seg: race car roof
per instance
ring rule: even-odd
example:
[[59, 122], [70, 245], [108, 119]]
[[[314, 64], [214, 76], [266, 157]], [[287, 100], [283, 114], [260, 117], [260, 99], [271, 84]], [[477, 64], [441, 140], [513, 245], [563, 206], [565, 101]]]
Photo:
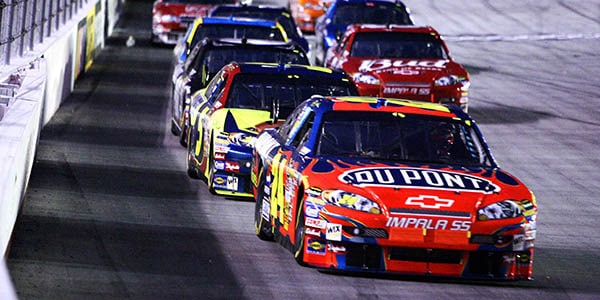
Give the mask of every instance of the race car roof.
[[194, 28], [201, 24], [225, 24], [223, 25], [231, 24], [235, 25], [260, 26], [271, 27], [276, 26], [277, 22], [273, 20], [266, 20], [253, 18], [239, 17], [225, 17], [217, 16], [215, 17], [199, 17], [194, 21]]
[[290, 13], [285, 7], [269, 5], [234, 5], [230, 4], [228, 5], [220, 5], [213, 8], [210, 13], [211, 16], [221, 16], [229, 14], [236, 12], [250, 12], [265, 11], [269, 11], [281, 13]]
[[275, 73], [283, 75], [293, 74], [312, 75], [324, 76], [346, 80], [348, 78], [346, 73], [342, 71], [335, 71], [329, 68], [313, 66], [292, 64], [259, 63], [250, 62], [248, 63], [242, 63], [238, 64], [242, 72], [247, 73]]
[[436, 35], [440, 34], [431, 26], [402, 25], [388, 24], [389, 25], [377, 24], [352, 24], [347, 27], [347, 31], [358, 32], [406, 32], [423, 33], [427, 33]]
[[[328, 97], [314, 97], [307, 101], [312, 101], [314, 105], [321, 107], [331, 107], [330, 110], [352, 110], [356, 111], [379, 110], [383, 110], [401, 113], [408, 113], [429, 115], [433, 115], [442, 117], [455, 118], [472, 121], [472, 118], [456, 105], [449, 105], [401, 99], [358, 96]], [[330, 105], [321, 105], [327, 103]]]

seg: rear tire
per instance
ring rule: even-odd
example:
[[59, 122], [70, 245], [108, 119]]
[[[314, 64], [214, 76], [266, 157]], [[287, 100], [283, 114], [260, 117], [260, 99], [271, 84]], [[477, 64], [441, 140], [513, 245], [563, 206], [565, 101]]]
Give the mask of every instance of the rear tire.
[[213, 141], [211, 136], [210, 147], [208, 150], [209, 157], [207, 163], [207, 167], [209, 171], [207, 179], [207, 184], [209, 192], [214, 195], [217, 195], [214, 188], [214, 181], [215, 171], [214, 167], [213, 146]]
[[306, 266], [307, 264], [303, 261], [304, 251], [306, 247], [304, 242], [305, 238], [305, 226], [304, 203], [304, 197], [302, 194], [302, 199], [298, 206], [297, 210], [297, 215], [294, 234], [295, 234], [295, 242], [293, 246], [294, 254], [294, 258], [299, 265]]
[[171, 129], [170, 129], [172, 134], [178, 136], [179, 136], [181, 132], [177, 126], [175, 121], [173, 120], [171, 120]]
[[195, 155], [195, 150], [197, 143], [198, 139], [196, 135], [197, 135], [197, 130], [188, 130], [188, 139], [190, 142], [189, 147], [186, 147], [187, 151], [187, 155], [186, 166], [188, 176], [194, 179], [201, 179], [200, 173], [198, 168], [193, 158]]
[[262, 200], [265, 196], [264, 190], [265, 186], [265, 175], [262, 169], [259, 176], [259, 183], [257, 187], [257, 196], [255, 206], [255, 215], [254, 222], [256, 235], [262, 240], [269, 241], [274, 241], [274, 236], [272, 232], [272, 228], [270, 222], [264, 219], [262, 215], [264, 201]]
[[190, 130], [186, 127], [188, 126], [183, 125], [181, 132], [180, 130], [179, 138], [180, 136], [179, 142], [183, 147], [187, 147], [188, 141], [188, 133]]

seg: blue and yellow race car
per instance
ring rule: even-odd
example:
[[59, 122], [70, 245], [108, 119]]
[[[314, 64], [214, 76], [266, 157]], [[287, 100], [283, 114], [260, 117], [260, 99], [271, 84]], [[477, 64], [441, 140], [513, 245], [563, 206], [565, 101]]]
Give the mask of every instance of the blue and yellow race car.
[[190, 113], [190, 125], [187, 150], [187, 172], [191, 178], [205, 178], [211, 193], [228, 196], [252, 197], [250, 175], [254, 140], [257, 134], [265, 128], [278, 126], [297, 105], [314, 94], [333, 96], [357, 95], [357, 90], [345, 72], [303, 65], [255, 63], [230, 63], [221, 69], [205, 88], [193, 95]]

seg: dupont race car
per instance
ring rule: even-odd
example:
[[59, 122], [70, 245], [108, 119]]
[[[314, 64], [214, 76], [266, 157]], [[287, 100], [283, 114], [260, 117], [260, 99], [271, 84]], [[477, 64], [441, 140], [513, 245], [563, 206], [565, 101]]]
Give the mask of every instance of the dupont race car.
[[196, 45], [185, 62], [176, 67], [172, 78], [173, 88], [171, 99], [171, 132], [180, 137], [180, 143], [185, 146], [187, 142], [187, 128], [188, 124], [190, 99], [191, 95], [204, 87], [221, 68], [230, 62], [235, 61], [240, 63], [245, 62], [256, 62], [310, 65], [309, 58], [299, 45], [291, 41], [286, 43], [277, 41], [236, 39], [205, 39]]
[[152, 23], [151, 42], [173, 45], [184, 36], [189, 25], [192, 24], [197, 17], [209, 15], [207, 14], [214, 6], [222, 4], [235, 4], [237, 0], [156, 0], [153, 2], [152, 17]]
[[459, 106], [466, 112], [468, 108], [468, 96], [470, 84], [469, 74], [463, 66], [453, 60], [446, 44], [438, 32], [430, 26], [372, 25], [351, 25], [340, 40], [334, 47], [329, 48], [326, 58], [325, 66], [330, 68], [343, 70], [349, 73], [358, 87], [360, 95], [367, 96], [389, 97], [448, 104], [454, 104]]
[[346, 30], [349, 25], [356, 24], [385, 24], [410, 25], [414, 24], [409, 9], [400, 1], [378, 0], [335, 0], [327, 10], [317, 21], [315, 31], [315, 56], [317, 64], [323, 65], [327, 51], [341, 36]]
[[521, 181], [498, 167], [476, 123], [457, 106], [436, 104], [388, 98], [362, 97], [329, 97], [315, 96], [301, 104], [280, 127], [264, 129], [256, 138], [252, 175], [255, 200], [255, 226], [258, 237], [264, 240], [275, 240], [290, 249], [299, 264], [330, 270], [502, 280], [528, 280], [532, 278], [537, 209], [535, 196]]
[[315, 93], [334, 96], [357, 95], [356, 89], [345, 73], [332, 71], [324, 68], [301, 65], [248, 63], [243, 64], [231, 63], [221, 69], [208, 86], [193, 96], [190, 112], [190, 126], [187, 153], [187, 171], [190, 177], [206, 179], [209, 191], [215, 194], [227, 196], [252, 197], [250, 177], [254, 138], [262, 129], [279, 125], [298, 104]]
[[297, 42], [308, 54], [310, 51], [309, 43], [308, 41], [290, 14], [290, 11], [286, 8], [267, 5], [220, 5], [213, 8], [210, 13], [212, 17], [218, 16], [225, 17], [239, 17], [259, 19], [272, 20], [277, 21], [284, 29], [289, 39]]

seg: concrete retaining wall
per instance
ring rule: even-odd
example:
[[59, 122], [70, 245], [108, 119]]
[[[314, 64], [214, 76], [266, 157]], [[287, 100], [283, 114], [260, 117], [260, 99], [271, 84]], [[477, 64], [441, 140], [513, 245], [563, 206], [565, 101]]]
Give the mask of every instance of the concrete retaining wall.
[[7, 82], [10, 75], [16, 72], [24, 76], [15, 96], [7, 105], [2, 107], [2, 116], [0, 120], [0, 253], [4, 254], [0, 266], [0, 299], [11, 299], [15, 294], [9, 282], [4, 260], [9, 250], [11, 235], [25, 195], [33, 163], [41, 129], [51, 118], [60, 106], [62, 102], [72, 92], [76, 78], [90, 67], [96, 54], [103, 48], [105, 40], [117, 22], [124, 0], [89, 0], [84, 9], [52, 37], [45, 40], [43, 44], [34, 46], [36, 50], [12, 61], [10, 65], [0, 65], [0, 82]]

